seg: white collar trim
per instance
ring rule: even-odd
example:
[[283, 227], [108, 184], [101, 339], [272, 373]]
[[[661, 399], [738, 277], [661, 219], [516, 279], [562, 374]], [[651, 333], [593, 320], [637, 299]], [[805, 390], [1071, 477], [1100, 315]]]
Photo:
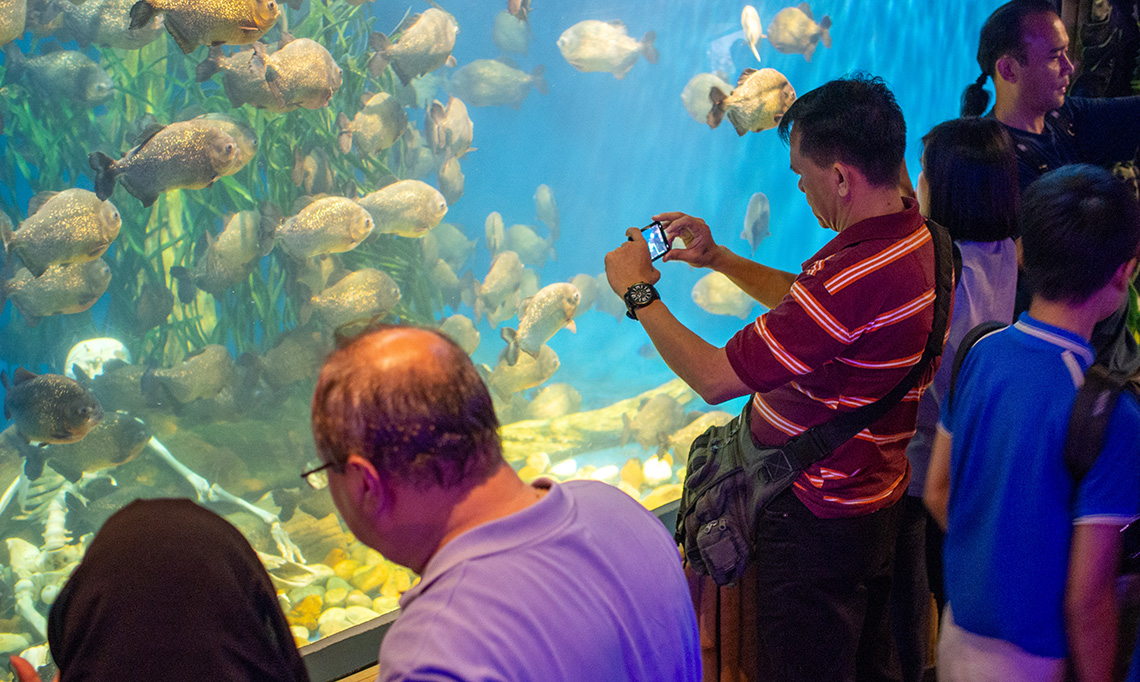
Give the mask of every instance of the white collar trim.
[[1019, 330], [1027, 334], [1080, 355], [1090, 366], [1095, 358], [1091, 350], [1086, 346], [1075, 342], [1063, 336], [1024, 321], [1020, 320], [1013, 325]]

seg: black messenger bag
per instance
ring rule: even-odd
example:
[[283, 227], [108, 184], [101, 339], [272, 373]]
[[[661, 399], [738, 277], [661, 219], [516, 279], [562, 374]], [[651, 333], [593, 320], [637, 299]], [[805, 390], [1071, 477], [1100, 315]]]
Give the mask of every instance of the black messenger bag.
[[941, 354], [950, 315], [955, 276], [953, 245], [946, 230], [929, 219], [926, 225], [933, 239], [936, 267], [934, 322], [921, 359], [891, 391], [877, 401], [811, 428], [778, 447], [757, 447], [753, 441], [750, 428], [751, 400], [729, 424], [712, 427], [692, 442], [674, 536], [682, 547], [686, 559], [695, 572], [708, 575], [720, 586], [731, 585], [741, 578], [755, 551], [755, 526], [762, 510], [809, 466], [827, 457], [832, 451], [881, 418], [915, 386], [932, 362]]

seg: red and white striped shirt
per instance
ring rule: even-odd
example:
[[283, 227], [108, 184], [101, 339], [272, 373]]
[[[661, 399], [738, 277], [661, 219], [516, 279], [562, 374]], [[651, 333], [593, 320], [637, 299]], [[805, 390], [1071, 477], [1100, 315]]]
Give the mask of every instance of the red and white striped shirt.
[[[933, 322], [935, 263], [930, 235], [914, 201], [904, 198], [905, 211], [864, 220], [845, 229], [808, 260], [782, 303], [736, 334], [725, 347], [729, 361], [744, 383], [753, 390], [752, 432], [757, 443], [779, 446], [798, 433], [873, 401], [889, 392], [920, 359]], [[936, 361], [913, 390], [881, 419], [802, 474], [792, 485], [799, 499], [819, 518], [856, 517], [891, 505], [905, 493], [910, 474], [905, 449], [915, 430], [918, 401], [934, 376]]]

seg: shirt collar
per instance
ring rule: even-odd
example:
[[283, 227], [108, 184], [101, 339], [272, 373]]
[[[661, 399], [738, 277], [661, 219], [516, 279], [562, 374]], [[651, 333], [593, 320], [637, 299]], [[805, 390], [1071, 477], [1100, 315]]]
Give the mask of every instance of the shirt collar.
[[541, 478], [532, 485], [539, 488], [548, 488], [547, 494], [533, 504], [512, 514], [478, 526], [462, 533], [440, 548], [427, 564], [419, 582], [401, 596], [399, 603], [404, 608], [435, 581], [451, 569], [466, 561], [533, 543], [557, 530], [570, 516], [572, 501], [565, 493], [560, 484]]
[[812, 263], [830, 256], [859, 242], [872, 239], [901, 239], [911, 234], [923, 224], [924, 218], [919, 214], [917, 201], [909, 197], [902, 197], [904, 209], [899, 212], [867, 218], [846, 228], [826, 244], [802, 266], [805, 271]]
[[1021, 314], [1014, 326], [1019, 330], [1033, 337], [1073, 353], [1080, 358], [1086, 368], [1094, 362], [1095, 355], [1091, 346], [1087, 341], [1075, 333], [1065, 329], [1045, 323], [1030, 316], [1027, 310]]

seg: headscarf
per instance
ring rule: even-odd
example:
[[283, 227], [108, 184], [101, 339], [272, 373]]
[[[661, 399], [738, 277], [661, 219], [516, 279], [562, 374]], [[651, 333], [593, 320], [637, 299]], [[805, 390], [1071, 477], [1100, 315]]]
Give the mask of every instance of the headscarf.
[[48, 636], [51, 653], [60, 669], [62, 682], [199, 682], [204, 679], [231, 682], [309, 682], [309, 678], [280, 607], [272, 582], [248, 541], [228, 521], [184, 498], [133, 501], [107, 520], [49, 611]]

